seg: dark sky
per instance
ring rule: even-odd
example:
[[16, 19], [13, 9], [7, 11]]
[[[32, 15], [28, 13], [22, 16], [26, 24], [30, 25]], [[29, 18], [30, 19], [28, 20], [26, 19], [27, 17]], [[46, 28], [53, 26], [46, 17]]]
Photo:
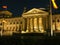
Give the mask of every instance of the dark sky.
[[[46, 8], [47, 11], [49, 8], [49, 4], [50, 6], [49, 2], [51, 1], [47, 0], [0, 0], [0, 10], [5, 10], [1, 7], [4, 5], [7, 5], [9, 7], [6, 9], [13, 13], [14, 16], [18, 16], [22, 14], [24, 9], [24, 7], [28, 8], [26, 9], [29, 10], [35, 7], [36, 8]], [[60, 2], [59, 0], [56, 0], [56, 2], [59, 8], [58, 9], [54, 9], [52, 6], [53, 12], [52, 10], [53, 14], [57, 14], [55, 13], [59, 14], [60, 12], [60, 4], [59, 6]]]

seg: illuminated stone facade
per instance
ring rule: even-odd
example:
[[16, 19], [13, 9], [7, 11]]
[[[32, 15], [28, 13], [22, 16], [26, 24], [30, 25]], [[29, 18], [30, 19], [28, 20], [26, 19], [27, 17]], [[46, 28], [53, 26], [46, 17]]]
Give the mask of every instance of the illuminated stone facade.
[[60, 14], [56, 14], [58, 15], [53, 15], [53, 19], [52, 17], [53, 21], [52, 19], [53, 25], [52, 26], [54, 27], [52, 27], [54, 31], [59, 32], [60, 32]]
[[49, 17], [48, 12], [46, 12], [42, 10], [34, 8], [33, 9], [25, 13], [24, 12], [22, 16], [24, 20], [24, 26], [23, 31], [30, 32], [36, 32], [41, 33], [46, 32], [46, 31], [48, 28], [48, 15]]
[[[51, 31], [51, 27], [50, 20], [51, 19], [49, 13], [40, 9], [34, 8], [28, 11], [23, 13], [21, 17], [16, 17], [12, 18], [14, 17], [8, 18], [1, 18], [0, 21], [0, 34], [3, 35], [12, 35], [14, 33], [46, 33], [48, 30], [50, 32]], [[60, 15], [52, 15], [52, 30], [55, 31], [60, 30]]]
[[19, 33], [22, 29], [21, 30], [22, 26], [21, 28], [22, 20], [21, 22], [22, 18], [20, 17], [16, 18], [8, 18], [0, 19], [0, 32], [1, 30], [3, 34], [8, 33], [6, 32], [11, 33]]

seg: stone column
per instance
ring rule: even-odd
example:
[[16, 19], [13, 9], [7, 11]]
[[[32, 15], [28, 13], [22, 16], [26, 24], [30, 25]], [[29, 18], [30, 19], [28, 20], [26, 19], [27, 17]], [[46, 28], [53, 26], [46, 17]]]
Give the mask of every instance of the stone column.
[[30, 18], [30, 31], [33, 32], [33, 18]]
[[37, 32], [38, 32], [37, 20], [36, 16], [34, 19], [34, 31]]
[[41, 31], [41, 28], [42, 20], [40, 16], [39, 21], [39, 31]]
[[42, 17], [42, 24], [45, 32], [46, 28], [46, 17]]
[[27, 28], [26, 32], [29, 32], [30, 31], [30, 27], [29, 24], [30, 26], [29, 22], [29, 18], [27, 18]]
[[40, 32], [43, 32], [44, 30], [42, 21], [42, 17], [40, 17], [39, 20], [39, 28]]
[[33, 28], [33, 33], [34, 31], [34, 18], [32, 18], [32, 22], [33, 26], [32, 24]]
[[37, 19], [37, 27], [39, 32], [40, 32], [39, 27], [39, 16]]
[[27, 19], [23, 18], [22, 23], [21, 27], [22, 25], [22, 30], [20, 31], [26, 31], [25, 28], [26, 24], [25, 26], [26, 21], [25, 20]]

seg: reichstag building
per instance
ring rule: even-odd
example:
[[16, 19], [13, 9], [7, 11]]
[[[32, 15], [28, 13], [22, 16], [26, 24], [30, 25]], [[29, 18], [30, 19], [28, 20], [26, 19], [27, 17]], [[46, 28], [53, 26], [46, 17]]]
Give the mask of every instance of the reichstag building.
[[[32, 9], [26, 12], [23, 12], [21, 17], [12, 17], [13, 14], [10, 12], [6, 10], [7, 11], [1, 11], [0, 14], [0, 35], [12, 35], [14, 33], [46, 33], [46, 32], [51, 30], [51, 22], [50, 21], [51, 19], [49, 14], [50, 13], [43, 10], [35, 8]], [[56, 14], [58, 15], [52, 15], [52, 30], [55, 32], [59, 32], [60, 30], [60, 14]]]

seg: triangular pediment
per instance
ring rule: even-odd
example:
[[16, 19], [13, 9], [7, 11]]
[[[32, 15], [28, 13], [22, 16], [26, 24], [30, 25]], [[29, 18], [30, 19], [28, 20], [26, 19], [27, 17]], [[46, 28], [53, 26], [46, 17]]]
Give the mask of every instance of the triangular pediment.
[[34, 16], [47, 16], [48, 14], [49, 13], [41, 9], [34, 8], [22, 14], [23, 17]]
[[40, 9], [34, 8], [24, 13], [25, 14], [30, 14], [41, 13], [45, 13], [47, 12]]

